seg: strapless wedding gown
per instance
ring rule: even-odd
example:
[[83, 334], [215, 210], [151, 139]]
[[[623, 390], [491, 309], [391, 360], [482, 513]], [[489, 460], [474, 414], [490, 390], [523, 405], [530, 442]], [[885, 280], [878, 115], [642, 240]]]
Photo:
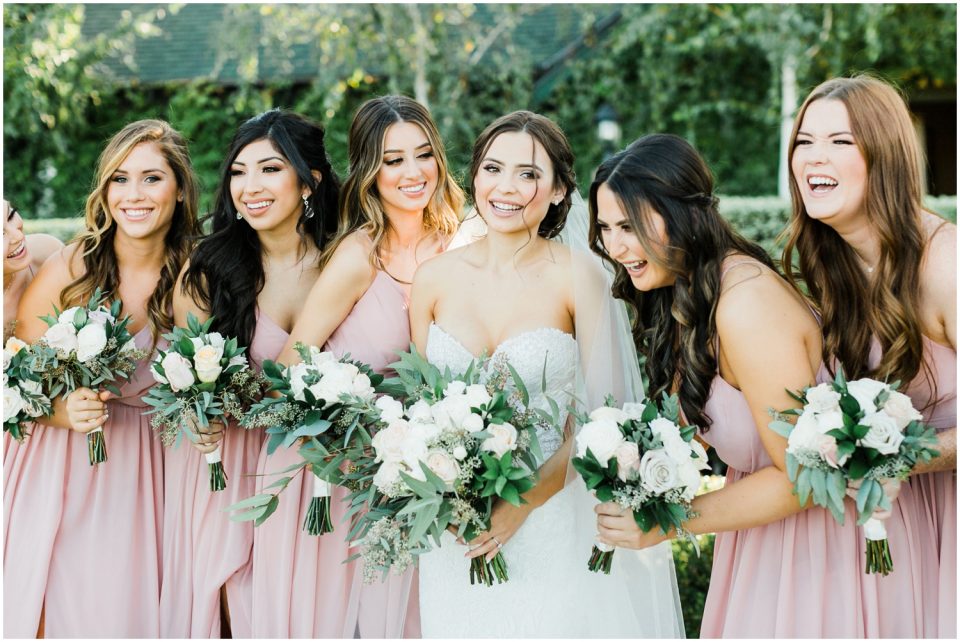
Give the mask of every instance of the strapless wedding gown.
[[[425, 638], [445, 637], [490, 638], [682, 637], [672, 559], [661, 549], [650, 555], [642, 573], [615, 568], [612, 576], [589, 572], [587, 566], [595, 531], [595, 517], [585, 501], [583, 483], [576, 479], [534, 511], [501, 550], [508, 566], [509, 581], [491, 586], [470, 584], [466, 545], [458, 545], [450, 532], [443, 534], [441, 547], [420, 556], [420, 598], [422, 631]], [[513, 336], [498, 346], [491, 357], [504, 356], [516, 370], [528, 389], [531, 407], [547, 408], [545, 394], [565, 406], [575, 390], [578, 365], [578, 346], [572, 335], [554, 328], [540, 328]], [[457, 339], [435, 324], [430, 325], [425, 357], [434, 365], [462, 373], [474, 357]], [[538, 436], [545, 461], [562, 445], [562, 437], [557, 430], [543, 430]], [[626, 559], [633, 552], [621, 551], [614, 558]], [[629, 588], [623, 588], [628, 572]]]

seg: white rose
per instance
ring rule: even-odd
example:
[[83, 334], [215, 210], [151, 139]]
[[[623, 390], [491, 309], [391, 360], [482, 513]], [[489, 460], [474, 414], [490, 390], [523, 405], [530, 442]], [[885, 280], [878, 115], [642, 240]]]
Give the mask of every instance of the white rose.
[[[4, 350], [9, 353], [10, 357], [18, 353], [22, 349], [27, 348], [28, 344], [14, 336], [10, 336], [7, 340]], [[9, 359], [5, 354], [4, 359], [4, 363], [7, 364]]]
[[840, 393], [836, 392], [830, 384], [826, 383], [822, 383], [807, 390], [805, 395], [807, 402], [806, 408], [819, 413], [836, 412], [840, 411], [839, 402], [841, 397]]
[[190, 362], [184, 357], [178, 353], [170, 352], [165, 356], [161, 362], [165, 375], [172, 390], [176, 392], [186, 389], [193, 385], [195, 381]]
[[466, 396], [461, 395], [453, 397], [447, 397], [434, 408], [436, 417], [436, 411], [439, 409], [449, 417], [449, 425], [442, 425], [447, 430], [459, 428], [463, 425], [464, 421], [471, 415], [471, 407]]
[[76, 313], [82, 308], [75, 306], [65, 310], [59, 315], [58, 320], [58, 324], [68, 324], [72, 325], [75, 321]]
[[870, 427], [869, 431], [859, 442], [862, 446], [876, 449], [880, 453], [886, 455], [897, 453], [904, 438], [895, 420], [884, 412], [879, 412], [868, 415], [860, 420], [861, 424]]
[[384, 461], [378, 468], [373, 478], [374, 485], [383, 492], [388, 492], [400, 479], [400, 473], [403, 469], [403, 465], [396, 461]]
[[425, 443], [429, 443], [437, 438], [441, 435], [442, 431], [441, 427], [437, 423], [419, 422], [415, 422], [410, 425], [411, 434]]
[[843, 414], [839, 411], [833, 411], [818, 413], [816, 415], [818, 430], [823, 434], [825, 434], [831, 430], [843, 428]]
[[461, 446], [456, 446], [453, 451], [454, 457], [459, 461], [465, 459], [468, 453], [465, 447]]
[[592, 421], [601, 421], [606, 420], [618, 423], [623, 423], [629, 419], [625, 412], [619, 408], [603, 406], [594, 410], [590, 413], [589, 418]]
[[366, 374], [360, 373], [353, 378], [351, 393], [360, 399], [369, 400], [374, 398], [375, 391], [371, 384], [369, 377]]
[[922, 421], [923, 417], [921, 413], [914, 408], [912, 401], [908, 396], [897, 391], [891, 391], [883, 406], [883, 411], [893, 419], [897, 425], [898, 429], [902, 431], [913, 421]]
[[589, 449], [600, 464], [605, 465], [624, 441], [623, 436], [616, 422], [611, 420], [602, 420], [598, 421], [591, 421], [583, 426], [576, 438], [577, 452], [577, 457], [584, 457]]
[[461, 427], [469, 433], [475, 433], [484, 430], [484, 423], [482, 417], [477, 414], [471, 413], [462, 421]]
[[380, 410], [381, 421], [389, 424], [402, 419], [404, 411], [403, 406], [400, 402], [390, 396], [384, 395], [375, 401], [375, 407]]
[[429, 403], [422, 399], [420, 399], [409, 408], [407, 412], [408, 416], [412, 422], [433, 422], [433, 416], [432, 409]]
[[43, 336], [47, 343], [52, 347], [69, 355], [72, 352], [77, 348], [77, 341], [76, 330], [72, 324], [58, 323], [47, 329]]
[[794, 454], [806, 452], [817, 452], [819, 447], [820, 439], [822, 434], [815, 413], [805, 411], [798, 419], [788, 438], [788, 444], [787, 451]]
[[336, 357], [330, 352], [321, 350], [315, 346], [310, 346], [309, 351], [311, 364], [317, 366], [323, 366], [337, 362]]
[[618, 467], [617, 471], [617, 475], [622, 481], [626, 481], [634, 476], [639, 472], [639, 461], [640, 463], [639, 446], [635, 443], [626, 441], [619, 446], [615, 452]]
[[[3, 368], [4, 374], [10, 366], [13, 354], [8, 349], [4, 348], [3, 351]], [[6, 374], [3, 375], [6, 376]]]
[[88, 312], [88, 319], [94, 323], [103, 326], [105, 326], [107, 322], [114, 322], [115, 320], [113, 316], [107, 311], [99, 309]]
[[650, 428], [654, 435], [660, 438], [665, 444], [671, 440], [679, 439], [682, 441], [679, 427], [673, 422], [668, 419], [662, 417], [658, 417], [649, 423]]
[[425, 480], [425, 475], [422, 470], [420, 462], [425, 461], [428, 453], [428, 449], [425, 442], [411, 435], [402, 443], [402, 458], [403, 462], [410, 470], [410, 476], [421, 481]]
[[306, 387], [304, 377], [312, 371], [312, 368], [307, 364], [301, 362], [287, 368], [285, 375], [290, 382], [291, 391], [295, 400], [305, 402], [304, 391]]
[[106, 345], [107, 340], [104, 327], [97, 324], [88, 324], [81, 329], [77, 334], [77, 357], [81, 362], [85, 362], [97, 356], [102, 352]]
[[693, 438], [688, 444], [696, 458], [696, 464], [698, 469], [703, 470], [710, 469], [709, 459], [706, 451], [700, 442]]
[[409, 432], [409, 427], [405, 421], [399, 420], [391, 424], [387, 427], [375, 433], [371, 442], [376, 454], [376, 461], [401, 461], [404, 456], [403, 447]]
[[467, 402], [470, 408], [480, 408], [491, 401], [491, 397], [484, 386], [477, 384], [473, 384], [466, 387], [464, 394], [466, 396]]
[[868, 378], [858, 380], [849, 382], [847, 385], [848, 393], [855, 398], [864, 414], [868, 415], [876, 412], [877, 408], [875, 404], [876, 397], [884, 390], [888, 388], [887, 384]]
[[444, 397], [450, 397], [459, 396], [464, 394], [466, 389], [466, 384], [461, 381], [451, 381], [446, 387], [444, 391]]
[[193, 359], [198, 377], [201, 382], [210, 383], [215, 381], [222, 371], [220, 363], [223, 352], [223, 346], [211, 345], [202, 346], [196, 350]]
[[169, 383], [165, 376], [161, 374], [154, 367], [158, 365], [162, 367], [161, 357], [160, 353], [156, 353], [156, 355], [153, 359], [151, 364], [150, 371], [155, 381], [162, 384], [167, 384]]
[[678, 468], [678, 476], [680, 485], [684, 488], [683, 494], [683, 498], [688, 501], [693, 499], [699, 489], [701, 482], [701, 477], [698, 466], [691, 460], [682, 464]]
[[221, 348], [221, 356], [225, 345], [225, 340], [223, 336], [218, 332], [211, 332], [206, 335], [206, 342], [211, 345]]
[[628, 402], [623, 405], [623, 411], [629, 419], [639, 421], [646, 407], [644, 403], [634, 402]]
[[453, 483], [459, 474], [460, 469], [454, 457], [442, 450], [432, 450], [428, 454], [425, 462], [428, 468], [439, 477], [447, 486], [448, 490], [452, 489]]
[[135, 340], [132, 336], [121, 348], [120, 352], [123, 353], [131, 352], [137, 349], [136, 342], [135, 344]]
[[3, 404], [4, 422], [10, 421], [17, 416], [23, 408], [23, 400], [19, 390], [15, 387], [12, 388], [4, 387], [3, 394]]
[[662, 449], [648, 450], [640, 460], [640, 477], [642, 485], [651, 492], [657, 494], [662, 494], [678, 486], [680, 481], [676, 462]]
[[508, 451], [514, 451], [517, 447], [517, 431], [515, 427], [509, 423], [504, 423], [500, 424], [492, 424], [487, 427], [487, 431], [490, 435], [481, 445], [481, 449], [494, 453], [498, 458], [504, 455]]
[[236, 366], [241, 366], [241, 371], [247, 369], [249, 366], [246, 356], [242, 354], [237, 354], [230, 358], [227, 363], [226, 368], [230, 368]]

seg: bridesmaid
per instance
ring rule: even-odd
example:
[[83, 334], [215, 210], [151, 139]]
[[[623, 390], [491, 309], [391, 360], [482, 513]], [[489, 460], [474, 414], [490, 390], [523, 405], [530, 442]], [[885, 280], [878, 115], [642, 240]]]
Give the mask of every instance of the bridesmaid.
[[[288, 365], [300, 360], [292, 346], [298, 341], [362, 361], [382, 373], [410, 343], [408, 304], [411, 280], [418, 264], [443, 251], [456, 229], [464, 195], [450, 174], [439, 133], [426, 108], [405, 96], [387, 96], [369, 100], [358, 109], [349, 131], [350, 174], [344, 185], [340, 205], [340, 234], [321, 257], [322, 272], [305, 303], [311, 314], [300, 317], [279, 359]], [[277, 513], [257, 529], [254, 545], [254, 637], [420, 637], [416, 582], [412, 570], [402, 577], [388, 576], [386, 582], [363, 585], [360, 564], [342, 562], [349, 556], [344, 489], [334, 488], [331, 516], [336, 531], [319, 537], [310, 536], [301, 529], [312, 494], [312, 480], [293, 479], [281, 497]], [[295, 448], [280, 450], [268, 457], [264, 447], [257, 470], [258, 475], [274, 473], [300, 460]], [[257, 485], [264, 486], [272, 480], [266, 476]]]
[[3, 276], [3, 341], [15, 334], [15, 321], [20, 298], [46, 259], [63, 247], [63, 243], [58, 239], [48, 234], [36, 234], [26, 235], [23, 231], [23, 221], [19, 211], [4, 199], [4, 217], [3, 240], [4, 247]]
[[[160, 552], [163, 491], [163, 465], [160, 444], [152, 433], [140, 396], [152, 382], [146, 359], [121, 390], [121, 397], [107, 401], [109, 394], [81, 388], [54, 405], [54, 412], [16, 453], [5, 484], [4, 637], [155, 637], [159, 635]], [[23, 296], [18, 315], [18, 332], [26, 342], [38, 339], [47, 327], [40, 317], [53, 309], [86, 303], [97, 286], [121, 299], [138, 347], [151, 352], [172, 322], [170, 311], [174, 284], [196, 234], [197, 184], [183, 137], [162, 120], [143, 120], [130, 124], [113, 137], [99, 158], [94, 189], [86, 201], [86, 228], [74, 242], [47, 260]], [[85, 434], [100, 425], [105, 429], [110, 460], [97, 466], [88, 464]]]
[[[199, 243], [190, 258], [174, 298], [175, 323], [186, 327], [188, 313], [202, 320], [214, 316], [213, 330], [238, 339], [255, 365], [277, 357], [303, 307], [303, 303], [319, 273], [318, 258], [335, 225], [339, 183], [327, 155], [322, 127], [295, 113], [272, 109], [241, 124], [229, 147], [221, 173], [212, 219], [212, 232]], [[160, 600], [160, 636], [178, 638], [250, 638], [253, 594], [251, 559], [254, 535], [253, 522], [231, 523], [225, 508], [255, 494], [257, 460], [264, 437], [263, 432], [242, 430], [231, 424], [226, 436], [220, 424], [191, 448], [188, 441], [166, 451], [163, 578]], [[200, 453], [213, 451], [221, 439], [221, 455], [229, 480], [225, 491], [210, 492], [207, 463]]]
[[[649, 398], [656, 399], [664, 392], [677, 392], [686, 421], [701, 428], [700, 437], [729, 465], [725, 488], [697, 497], [692, 504], [699, 515], [685, 525], [692, 534], [716, 533], [713, 568], [701, 629], [701, 637], [862, 637], [869, 632], [864, 626], [862, 572], [858, 570], [860, 533], [849, 501], [843, 527], [823, 508], [801, 506], [784, 471], [786, 440], [767, 428], [770, 408], [785, 409], [796, 406], [787, 392], [812, 384], [822, 363], [820, 327], [801, 296], [778, 274], [762, 248], [738, 235], [717, 211], [710, 171], [694, 148], [677, 136], [659, 134], [643, 137], [601, 165], [590, 190], [590, 242], [596, 252], [616, 265], [615, 295], [634, 306], [638, 351], [645, 356]], [[598, 531], [605, 541], [626, 548], [646, 548], [676, 535], [640, 532], [631, 514], [623, 514], [618, 503], [599, 504]]]
[[[895, 569], [888, 577], [869, 576], [877, 607], [867, 610], [867, 635], [885, 637], [956, 637], [956, 227], [922, 208], [923, 160], [908, 109], [895, 88], [871, 76], [830, 79], [813, 90], [800, 109], [792, 136], [792, 221], [783, 260], [789, 278], [799, 289], [801, 276], [823, 316], [823, 354], [831, 369], [820, 377], [831, 377], [836, 362], [842, 363], [848, 378], [869, 377], [910, 382], [901, 389], [909, 395], [928, 423], [938, 429], [940, 457], [921, 467], [902, 488], [886, 525]], [[799, 276], [792, 268], [795, 253], [799, 258]]]

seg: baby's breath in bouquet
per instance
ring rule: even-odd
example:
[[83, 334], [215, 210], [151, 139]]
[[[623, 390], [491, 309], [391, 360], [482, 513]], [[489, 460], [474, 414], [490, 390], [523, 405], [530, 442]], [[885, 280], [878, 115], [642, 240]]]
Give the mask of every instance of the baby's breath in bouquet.
[[[191, 441], [197, 441], [196, 427], [208, 427], [211, 419], [219, 419], [226, 425], [226, 414], [238, 420], [242, 419], [246, 411], [261, 395], [265, 381], [264, 377], [249, 366], [244, 347], [239, 346], [235, 338], [225, 339], [220, 333], [208, 331], [213, 321], [212, 317], [202, 324], [190, 313], [186, 328], [176, 327], [163, 337], [169, 341], [168, 351], [159, 350], [151, 366], [151, 373], [157, 382], [142, 399], [153, 408], [144, 414], [152, 414], [151, 423], [165, 445], [177, 445], [184, 434]], [[220, 445], [214, 451], [205, 455], [209, 470], [210, 491], [220, 491], [226, 488], [227, 476], [223, 468]]]
[[4, 431], [20, 442], [24, 439], [23, 423], [40, 416], [50, 414], [52, 405], [48, 397], [43, 394], [40, 379], [30, 368], [30, 345], [12, 336], [7, 341], [3, 351], [3, 389]]
[[[922, 423], [922, 416], [914, 407], [909, 397], [897, 391], [898, 383], [889, 384], [868, 378], [847, 381], [841, 367], [832, 381], [809, 387], [798, 393], [788, 391], [803, 407], [774, 413], [770, 428], [787, 439], [786, 462], [788, 476], [801, 503], [805, 505], [811, 496], [815, 505], [828, 508], [841, 525], [844, 521], [844, 500], [847, 495], [855, 497], [859, 525], [863, 526], [867, 543], [866, 572], [886, 575], [894, 569], [882, 515], [891, 509], [891, 502], [883, 487], [884, 482], [905, 480], [914, 466], [939, 454], [933, 447], [937, 443], [934, 429]], [[798, 417], [795, 425], [785, 419], [790, 415]]]
[[[72, 307], [62, 312], [54, 305], [54, 314], [42, 317], [49, 327], [30, 349], [30, 367], [39, 377], [43, 392], [50, 398], [60, 396], [65, 398], [79, 387], [97, 388], [102, 387], [119, 396], [118, 380], [127, 380], [136, 369], [138, 361], [145, 357], [146, 353], [136, 347], [133, 337], [127, 328], [131, 317], [118, 318], [122, 304], [118, 298], [108, 307], [104, 303], [105, 297], [98, 288], [94, 292], [86, 306]], [[102, 427], [98, 427], [87, 434], [89, 460], [91, 465], [106, 462], [107, 454]]]
[[[333, 485], [341, 485], [342, 479], [341, 468], [352, 452], [369, 444], [372, 439], [367, 429], [374, 411], [374, 398], [382, 389], [383, 376], [375, 373], [368, 365], [351, 361], [348, 354], [339, 360], [333, 353], [296, 343], [295, 348], [301, 357], [301, 362], [288, 367], [268, 360], [262, 364], [273, 396], [266, 396], [252, 408], [241, 424], [249, 428], [264, 427], [268, 436], [267, 450], [270, 455], [279, 447], [292, 447], [299, 444], [302, 461], [279, 473], [311, 469], [313, 481], [313, 496], [302, 528], [311, 535], [317, 536], [333, 531], [330, 515], [330, 499]], [[293, 477], [286, 475], [267, 487], [278, 488], [277, 492], [260, 494], [237, 503], [229, 510], [244, 510], [230, 518], [236, 521], [253, 520], [259, 525], [276, 510], [279, 495]]]
[[[521, 496], [535, 485], [541, 455], [535, 429], [545, 418], [527, 409], [529, 397], [521, 379], [505, 360], [475, 360], [459, 377], [428, 363], [414, 348], [393, 366], [406, 390], [407, 406], [389, 397], [378, 400], [381, 427], [372, 439], [373, 452], [354, 462], [356, 491], [352, 497], [355, 510], [362, 504], [369, 508], [357, 533], [362, 534], [365, 581], [373, 581], [376, 571], [400, 573], [420, 554], [431, 549], [430, 538], [439, 546], [442, 533], [453, 524], [459, 535], [469, 541], [488, 528], [496, 497], [518, 506], [526, 501]], [[482, 556], [471, 559], [470, 582], [488, 585], [509, 580], [506, 562], [499, 550], [490, 563]]]
[[[632, 512], [637, 525], [646, 533], [657, 525], [665, 535], [672, 528], [683, 535], [683, 523], [692, 516], [691, 502], [700, 486], [701, 470], [709, 467], [705, 450], [694, 438], [696, 426], [678, 426], [679, 407], [676, 396], [665, 397], [660, 410], [655, 403], [628, 403], [618, 408], [612, 398], [608, 398], [605, 405], [591, 412], [588, 418], [579, 418], [582, 425], [576, 437], [576, 454], [571, 463], [600, 501], [614, 501]], [[610, 573], [614, 548], [598, 540], [594, 546], [588, 565], [590, 571]]]

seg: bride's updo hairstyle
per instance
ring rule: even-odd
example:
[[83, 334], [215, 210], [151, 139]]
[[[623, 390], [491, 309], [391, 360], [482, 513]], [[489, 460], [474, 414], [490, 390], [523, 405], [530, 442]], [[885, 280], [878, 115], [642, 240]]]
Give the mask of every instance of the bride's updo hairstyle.
[[[714, 352], [716, 333], [715, 314], [721, 291], [721, 274], [723, 258], [734, 253], [748, 256], [774, 269], [771, 259], [760, 246], [740, 236], [718, 212], [711, 172], [698, 152], [686, 140], [671, 134], [655, 134], [642, 137], [600, 165], [589, 191], [589, 246], [616, 270], [612, 293], [633, 308], [633, 333], [638, 353], [644, 356], [648, 398], [657, 399], [677, 383], [680, 403], [687, 421], [706, 430], [711, 422], [702, 412], [718, 365]], [[642, 292], [634, 287], [624, 267], [607, 255], [598, 225], [597, 191], [604, 183], [612, 191], [648, 257], [676, 276], [673, 286]], [[663, 218], [667, 238], [662, 246], [650, 217], [655, 212]]]
[[[572, 201], [572, 195], [576, 188], [576, 178], [574, 170], [574, 156], [566, 136], [556, 124], [544, 116], [528, 111], [516, 111], [499, 118], [489, 125], [480, 135], [474, 144], [470, 167], [470, 194], [475, 204], [474, 180], [480, 168], [482, 161], [493, 142], [500, 134], [514, 132], [525, 132], [542, 145], [553, 166], [554, 180], [552, 188], [561, 187], [566, 191], [563, 200], [556, 204], [551, 203], [545, 217], [539, 226], [537, 233], [540, 237], [548, 239], [556, 237], [563, 229]], [[531, 162], [538, 160], [533, 158]]]

